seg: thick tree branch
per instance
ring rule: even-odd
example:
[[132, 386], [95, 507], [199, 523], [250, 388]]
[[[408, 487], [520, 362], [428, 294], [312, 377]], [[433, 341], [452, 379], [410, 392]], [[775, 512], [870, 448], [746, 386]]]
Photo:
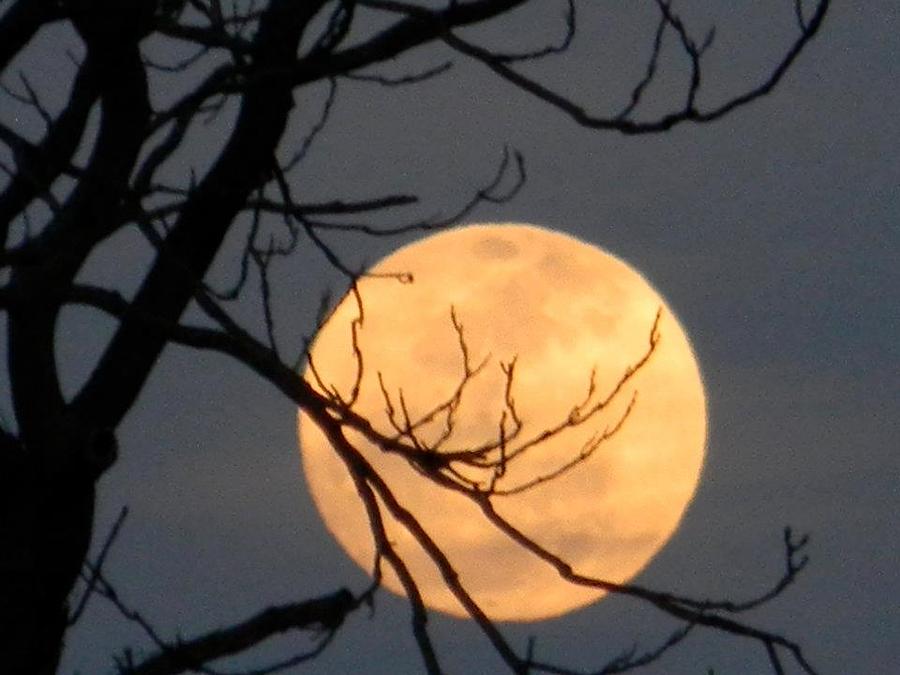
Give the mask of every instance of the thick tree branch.
[[[272, 156], [284, 130], [293, 101], [290, 83], [267, 83], [247, 87], [234, 131], [216, 163], [188, 200], [135, 299], [135, 306], [143, 312], [175, 322], [193, 296], [195, 280], [204, 276], [235, 216], [243, 207], [250, 194], [270, 173]], [[76, 398], [75, 405], [80, 414], [109, 426], [117, 424], [136, 398], [166, 342], [165, 334], [145, 331], [136, 323], [126, 320], [109, 344], [91, 378]], [[304, 29], [324, 0], [299, 6], [289, 0], [275, 0], [265, 11], [254, 44], [254, 51], [260, 64], [278, 67], [292, 61]]]
[[12, 7], [7, 10], [0, 21], [0, 71], [4, 70], [9, 62], [13, 58], [26, 46], [41, 27], [45, 24], [61, 17], [56, 3], [44, 1], [26, 0], [16, 0]]
[[89, 112], [97, 99], [99, 82], [93, 59], [90, 55], [80, 67], [72, 87], [72, 92], [65, 108], [55, 120], [39, 146], [35, 147], [23, 147], [20, 153], [21, 163], [15, 176], [0, 196], [0, 248], [7, 240], [7, 234], [12, 219], [26, 207], [31, 200], [48, 190], [53, 181], [65, 170], [83, 135]]
[[[130, 40], [127, 31], [118, 27], [111, 15], [110, 22], [101, 29], [90, 26], [85, 37], [89, 60], [99, 68], [97, 89], [101, 91], [102, 121], [96, 144], [87, 170], [61, 211], [47, 226], [41, 241], [44, 263], [38, 266], [16, 268], [11, 284], [17, 291], [31, 298], [32, 305], [27, 311], [10, 313], [10, 348], [9, 365], [16, 413], [25, 442], [38, 449], [51, 426], [46, 422], [62, 413], [63, 404], [56, 373], [54, 338], [58, 306], [52, 300], [72, 279], [95, 244], [107, 235], [118, 222], [116, 194], [121, 194], [141, 143], [136, 131], [144, 126], [149, 109], [146, 81], [136, 43]], [[87, 100], [73, 107], [73, 123], [83, 122]], [[86, 86], [85, 99], [91, 98], [93, 87]]]
[[[319, 637], [319, 645], [324, 648], [347, 616], [359, 606], [359, 600], [348, 590], [342, 589], [334, 593], [306, 601], [270, 607], [248, 619], [224, 629], [214, 631], [196, 638], [165, 645], [158, 653], [137, 664], [124, 670], [126, 675], [175, 675], [186, 672], [217, 672], [204, 666], [212, 661], [244, 652], [276, 635], [292, 631], [324, 631], [326, 637]], [[295, 666], [318, 655], [322, 649], [316, 648], [310, 651], [267, 667], [242, 672], [247, 674], [262, 675]]]
[[[69, 413], [60, 390], [56, 359], [56, 323], [62, 294], [91, 250], [117, 223], [116, 213], [129, 171], [140, 148], [139, 133], [149, 112], [146, 87], [130, 10], [112, 5], [101, 24], [75, 25], [83, 34], [90, 60], [95, 63], [103, 117], [88, 167], [64, 205], [54, 215], [41, 234], [42, 253], [36, 264], [14, 267], [9, 289], [28, 303], [11, 308], [8, 315], [8, 367], [13, 403], [23, 447], [23, 468], [17, 473], [19, 497], [3, 507], [3, 545], [33, 565], [1, 580], [0, 624], [12, 621], [16, 628], [0, 633], [0, 651], [10, 672], [51, 673], [57, 666], [68, 614], [66, 603], [90, 541], [94, 504], [94, 482], [114, 461], [117, 443], [112, 429], [86, 425]], [[30, 591], [27, 607], [12, 599]]]

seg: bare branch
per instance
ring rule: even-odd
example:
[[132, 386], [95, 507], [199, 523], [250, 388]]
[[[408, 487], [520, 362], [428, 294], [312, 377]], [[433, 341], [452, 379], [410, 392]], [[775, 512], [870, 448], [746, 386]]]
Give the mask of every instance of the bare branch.
[[576, 16], [576, 6], [574, 0], [566, 0], [566, 10], [565, 14], [566, 30], [561, 40], [556, 44], [550, 44], [534, 50], [517, 53], [506, 53], [494, 52], [495, 57], [502, 62], [509, 63], [539, 60], [548, 56], [561, 54], [567, 51], [573, 42], [576, 32], [577, 21]]
[[202, 26], [180, 24], [174, 21], [159, 21], [158, 30], [161, 34], [184, 41], [188, 41], [209, 48], [217, 47], [226, 49], [234, 54], [244, 55], [252, 53], [253, 47], [252, 43], [239, 35], [231, 34], [219, 26], [201, 27]]
[[[365, 220], [370, 213], [417, 203], [416, 196], [398, 194], [356, 201], [299, 202], [286, 176], [300, 165], [334, 116], [338, 78], [390, 87], [418, 83], [449, 72], [451, 61], [398, 76], [383, 75], [402, 54], [422, 45], [446, 46], [587, 127], [633, 134], [661, 132], [686, 122], [708, 123], [770, 92], [820, 28], [830, 2], [821, 0], [807, 11], [802, 0], [792, 2], [799, 34], [778, 63], [755, 87], [706, 109], [702, 103], [703, 57], [715, 33], [696, 39], [669, 0], [654, 0], [659, 15], [645, 70], [618, 115], [594, 113], [522, 71], [533, 61], [569, 50], [576, 33], [576, 2], [544, 6], [565, 11], [565, 33], [557, 40], [519, 52], [505, 52], [466, 39], [464, 31], [526, 5], [528, 0], [451, 0], [435, 3], [394, 0], [231, 0], [170, 0], [148, 3], [137, 15], [115, 3], [14, 1], [0, 15], [0, 71], [36, 37], [44, 24], [61, 19], [83, 41], [86, 57], [69, 57], [78, 68], [66, 105], [55, 116], [42, 100], [43, 86], [22, 73], [16, 90], [0, 87], [43, 120], [47, 131], [38, 143], [0, 124], [0, 139], [11, 151], [0, 167], [9, 177], [0, 196], [0, 307], [9, 325], [8, 372], [18, 438], [0, 427], [0, 455], [27, 454], [36, 467], [64, 468], [97, 429], [114, 430], [135, 402], [167, 344], [226, 354], [272, 384], [321, 428], [348, 469], [368, 517], [375, 548], [372, 584], [358, 597], [346, 589], [318, 599], [270, 608], [234, 625], [186, 640], [169, 640], [117, 594], [102, 570], [127, 512], [123, 509], [93, 560], [79, 566], [90, 543], [95, 475], [83, 480], [76, 460], [72, 490], [85, 507], [74, 519], [71, 569], [33, 574], [44, 607], [32, 613], [39, 625], [20, 653], [43, 673], [56, 669], [65, 623], [76, 623], [97, 593], [148, 636], [156, 653], [138, 663], [128, 650], [119, 662], [120, 671], [144, 675], [192, 672], [220, 675], [209, 663], [250, 650], [277, 632], [315, 631], [298, 654], [244, 674], [265, 675], [314, 659], [331, 641], [346, 616], [363, 604], [371, 606], [386, 564], [394, 571], [409, 599], [412, 631], [428, 673], [442, 672], [418, 575], [387, 532], [394, 523], [408, 533], [440, 573], [443, 582], [516, 675], [538, 671], [569, 674], [572, 670], [535, 659], [533, 640], [521, 656], [480, 607], [440, 546], [361, 452], [362, 442], [401, 457], [436, 489], [452, 490], [473, 502], [496, 530], [574, 584], [634, 598], [678, 621], [678, 628], [651, 650], [627, 649], [596, 672], [621, 673], [654, 662], [698, 627], [742, 638], [763, 649], [775, 674], [794, 666], [814, 674], [796, 642], [744, 622], [742, 613], [780, 596], [806, 566], [806, 538], [784, 531], [785, 571], [772, 587], [744, 602], [687, 597], [585, 576], [496, 513], [494, 498], [516, 494], [577, 470], [626, 424], [638, 399], [631, 386], [656, 349], [658, 316], [645, 349], [614, 383], [599, 385], [591, 374], [585, 397], [547, 428], [531, 430], [516, 404], [517, 359], [502, 363], [496, 415], [480, 444], [457, 447], [462, 403], [490, 357], [478, 362], [454, 307], [450, 316], [460, 355], [460, 373], [451, 390], [423, 412], [402, 388], [390, 388], [390, 374], [377, 373], [389, 427], [382, 432], [356, 410], [366, 374], [364, 301], [358, 279], [372, 275], [412, 283], [409, 272], [372, 274], [331, 240], [334, 232], [379, 236], [447, 228], [485, 204], [504, 204], [515, 196], [527, 180], [521, 153], [506, 147], [497, 171], [454, 211], [382, 229]], [[346, 392], [323, 381], [307, 352], [309, 381], [280, 355], [274, 297], [276, 264], [303, 245], [314, 247], [345, 279], [358, 311], [349, 328], [356, 376]], [[117, 319], [116, 331], [80, 391], [65, 397], [58, 378], [57, 318], [67, 303], [94, 308]], [[157, 251], [153, 265], [137, 272], [135, 298], [75, 281], [96, 247], [120, 228], [136, 224]], [[159, 176], [201, 123], [208, 124], [233, 104], [238, 116], [208, 168], [179, 185], [166, 185]], [[671, 111], [647, 122], [633, 119], [658, 73], [664, 41], [671, 37], [687, 62], [689, 79]], [[606, 415], [610, 418], [539, 475], [512, 478], [510, 467], [536, 447]], [[164, 110], [153, 112], [148, 70], [187, 76], [206, 58], [224, 53], [225, 60]], [[249, 222], [234, 285], [216, 294], [203, 281], [229, 232]], [[326, 81], [328, 88], [320, 113], [279, 163], [296, 96], [306, 85]], [[68, 520], [69, 484], [37, 520], [25, 513], [25, 558], [46, 556], [45, 521]], [[236, 321], [221, 301], [240, 298], [252, 271], [259, 275], [260, 338]], [[187, 58], [158, 64], [140, 50], [144, 39], [153, 36], [182, 42]], [[386, 28], [354, 30], [357, 8], [382, 11]], [[181, 317], [188, 307], [198, 307], [215, 326], [184, 325]], [[99, 101], [102, 111], [97, 137], [86, 136], [88, 117]], [[77, 183], [61, 205], [53, 194], [59, 177]], [[10, 223], [23, 223], [25, 243], [7, 246]], [[79, 147], [91, 158], [85, 167], [71, 166]], [[56, 496], [56, 475], [38, 487]], [[21, 607], [2, 608], [3, 619], [24, 614]], [[67, 603], [75, 585], [82, 590], [69, 613]], [[55, 614], [61, 627], [42, 633]], [[42, 199], [53, 216], [31, 207]], [[46, 644], [55, 655], [36, 654]], [[328, 319], [327, 301], [318, 320]]]
[[313, 47], [310, 53], [319, 54], [328, 54], [333, 52], [341, 43], [350, 31], [355, 9], [357, 2], [349, 0], [338, 0], [330, 15], [327, 25]]
[[[511, 448], [505, 450], [503, 462], [507, 464], [536, 447], [572, 428], [578, 427], [608, 408], [613, 401], [617, 399], [624, 388], [649, 361], [655, 351], [659, 340], [658, 327], [661, 314], [658, 310], [650, 331], [646, 350], [635, 362], [625, 368], [622, 374], [601, 399], [593, 400], [595, 389], [592, 375], [586, 399], [572, 408], [568, 416], [557, 423], [546, 428]], [[480, 446], [442, 453], [442, 459], [447, 462], [454, 461], [463, 462], [475, 467], [494, 468], [499, 460], [491, 455], [502, 445], [507, 445], [512, 437], [486, 442]], [[610, 437], [625, 419], [621, 419], [604, 433]], [[507, 384], [507, 397], [512, 386]], [[625, 417], [631, 413], [626, 409]]]
[[[469, 2], [450, 1], [445, 8], [433, 11], [421, 10], [417, 14], [399, 10], [405, 16], [394, 24], [364, 42], [331, 53], [325, 59], [315, 55], [299, 60], [292, 73], [293, 82], [298, 85], [334, 76], [341, 76], [380, 63], [384, 63], [418, 46], [435, 41], [446, 28], [481, 23], [525, 4], [528, 0], [473, 0]], [[380, 2], [365, 2], [369, 7], [396, 13], [398, 3]]]
[[265, 326], [269, 345], [273, 352], [278, 356], [278, 349], [276, 337], [275, 320], [271, 302], [271, 287], [269, 277], [269, 266], [274, 254], [274, 243], [271, 239], [266, 249], [262, 250], [255, 248], [250, 248], [250, 256], [256, 265], [259, 276], [261, 301]]
[[333, 108], [337, 93], [337, 81], [333, 78], [329, 78], [328, 82], [329, 86], [328, 94], [323, 107], [320, 117], [304, 138], [299, 148], [281, 170], [285, 173], [290, 173], [306, 156], [312, 144], [316, 138], [324, 128], [327, 122]]
[[[658, 661], [667, 652], [681, 643], [692, 631], [694, 627], [692, 624], [685, 624], [675, 630], [660, 644], [655, 648], [639, 653], [636, 645], [630, 647], [598, 669], [590, 671], [590, 675], [614, 675], [639, 669]], [[579, 671], [534, 659], [529, 651], [529, 661], [530, 671], [550, 673], [557, 675], [583, 675], [583, 671]]]
[[817, 673], [805, 659], [800, 646], [780, 635], [756, 628], [710, 611], [705, 602], [653, 591], [633, 585], [613, 583], [579, 574], [562, 558], [546, 549], [519, 530], [495, 510], [488, 495], [467, 494], [481, 509], [483, 514], [502, 532], [533, 554], [553, 567], [561, 577], [577, 585], [601, 589], [608, 592], [629, 596], [648, 602], [666, 614], [693, 625], [704, 626], [732, 635], [751, 639], [763, 644], [781, 647], [789, 651], [801, 667], [810, 675]]
[[[695, 103], [700, 84], [699, 58], [711, 41], [712, 32], [702, 46], [698, 47], [687, 34], [681, 21], [671, 12], [668, 0], [655, 0], [668, 24], [675, 28], [692, 63], [692, 73], [685, 106], [654, 120], [640, 122], [627, 119], [620, 115], [611, 117], [594, 114], [548, 87], [512, 69], [488, 49], [471, 44], [446, 29], [441, 38], [453, 49], [482, 63], [502, 78], [567, 114], [580, 125], [594, 129], [617, 131], [629, 135], [662, 132], [684, 122], [704, 123], [713, 121], [769, 93], [779, 82], [803, 49], [816, 36], [831, 0], [820, 0], [815, 13], [797, 39], [779, 63], [761, 83], [744, 93], [706, 111], [697, 110]], [[389, 3], [411, 14], [422, 14], [420, 8], [400, 3]]]
[[181, 145], [193, 119], [193, 114], [199, 112], [199, 108], [191, 113], [186, 113], [173, 120], [169, 132], [160, 144], [155, 147], [147, 156], [142, 165], [138, 168], [133, 183], [133, 192], [138, 200], [150, 191], [151, 183], [157, 170]]
[[[379, 505], [374, 492], [358, 463], [360, 456], [354, 453], [347, 453], [340, 456], [346, 464], [366, 510], [375, 543], [376, 555], [375, 566], [378, 571], [378, 561], [382, 558], [386, 559], [396, 573], [411, 605], [413, 633], [429, 675], [440, 675], [441, 671], [434, 648], [427, 630], [427, 611], [423, 598], [416, 582], [403, 559], [395, 550], [388, 537]], [[325, 431], [331, 441], [349, 449], [350, 445], [337, 425], [329, 425]]]
[[[739, 611], [740, 607], [733, 604], [694, 600], [629, 585], [614, 584], [578, 574], [560, 558], [537, 544], [496, 513], [487, 494], [463, 490], [481, 509], [490, 522], [512, 539], [557, 569], [560, 575], [571, 582], [633, 597], [649, 602], [666, 613], [691, 625], [700, 625], [783, 648], [809, 673], [815, 672], [805, 660], [798, 645], [778, 635], [714, 614], [712, 610]], [[361, 471], [361, 479], [370, 484], [397, 520], [412, 533], [440, 568], [448, 586], [469, 611], [498, 649], [508, 649], [503, 639], [460, 584], [449, 562], [412, 514], [397, 503], [388, 487], [343, 436], [340, 430], [345, 423], [371, 437], [371, 429], [364, 424], [358, 424], [349, 412], [340, 419], [330, 416], [328, 407], [302, 396], [295, 399], [329, 435], [329, 439], [338, 445], [338, 450], [349, 464]], [[302, 384], [302, 378], [270, 357], [251, 357], [252, 351], [263, 348], [222, 314], [220, 309], [200, 297], [201, 306], [222, 324], [230, 350], [276, 383], [285, 378], [290, 378], [292, 397], [298, 396], [296, 387]], [[792, 557], [805, 543], [804, 539], [796, 540], [786, 531], [785, 540], [789, 555], [788, 576], [793, 575], [804, 563], [792, 562]], [[462, 489], [444, 479], [435, 471], [429, 476], [438, 483], [458, 490]], [[523, 661], [510, 650], [504, 656], [513, 668]], [[547, 672], [567, 672], [547, 666]], [[286, 391], [288, 386], [282, 382], [280, 386]], [[533, 661], [529, 667], [537, 668]]]
[[355, 480], [363, 480], [368, 483], [395, 519], [410, 532], [438, 568], [445, 583], [494, 646], [498, 653], [514, 672], [520, 672], [524, 662], [515, 653], [500, 632], [462, 585], [455, 570], [444, 553], [412, 514], [399, 503], [390, 489], [378, 473], [354, 447], [346, 440], [340, 429], [340, 422], [329, 416], [322, 417], [313, 411], [313, 418], [323, 431], [350, 471]]
[[418, 72], [399, 76], [388, 76], [372, 74], [354, 73], [343, 74], [342, 78], [355, 81], [372, 83], [388, 87], [400, 86], [420, 83], [441, 75], [445, 73], [451, 69], [453, 65], [452, 61], [446, 61], [438, 65]]
[[[637, 392], [634, 392], [625, 410], [614, 424], [604, 429], [602, 433], [592, 435], [583, 445], [580, 451], [571, 459], [552, 471], [535, 477], [511, 488], [495, 488], [492, 483], [490, 492], [498, 496], [505, 496], [523, 493], [537, 486], [556, 479], [570, 472], [591, 457], [595, 450], [618, 433], [633, 410], [637, 399]], [[505, 450], [498, 461], [498, 465], [505, 467], [509, 460], [509, 453]], [[501, 443], [501, 451], [505, 444]]]
[[31, 39], [39, 30], [45, 24], [62, 17], [62, 6], [52, 3], [17, 2], [8, 7], [0, 19], [0, 70], [4, 70], [10, 61]]
[[76, 623], [85, 610], [98, 581], [106, 557], [117, 537], [123, 523], [128, 514], [127, 506], [122, 508], [107, 537], [96, 560], [93, 564], [92, 569], [88, 575], [86, 581], [86, 587], [78, 603], [75, 608], [71, 613], [68, 620], [68, 625], [72, 625]]
[[319, 633], [318, 643], [313, 649], [262, 668], [240, 671], [240, 675], [265, 675], [289, 668], [316, 657], [328, 645], [347, 615], [359, 606], [358, 600], [345, 588], [332, 594], [306, 601], [270, 607], [249, 618], [228, 628], [211, 632], [188, 641], [167, 642], [141, 613], [129, 607], [121, 598], [114, 588], [96, 568], [90, 567], [90, 574], [96, 574], [98, 593], [114, 605], [120, 614], [129, 622], [137, 624], [156, 646], [158, 653], [135, 665], [129, 658], [119, 663], [120, 671], [126, 675], [174, 675], [185, 672], [201, 672], [210, 675], [224, 675], [225, 671], [210, 668], [206, 664], [212, 661], [243, 652], [280, 633], [313, 630]]
[[794, 0], [794, 9], [798, 27], [801, 32], [806, 32], [808, 29], [808, 25], [804, 15], [803, 0]]
[[211, 52], [211, 47], [208, 45], [200, 45], [193, 54], [176, 61], [170, 64], [166, 64], [155, 61], [144, 55], [144, 62], [148, 68], [165, 73], [182, 73], [188, 70]]
[[172, 121], [195, 115], [202, 107], [206, 101], [230, 89], [239, 77], [237, 68], [230, 63], [217, 68], [212, 72], [199, 84], [193, 88], [184, 96], [167, 109], [157, 112], [153, 117], [145, 133], [148, 136]]
[[611, 661], [598, 671], [596, 675], [611, 675], [630, 671], [658, 661], [665, 653], [683, 641], [694, 629], [695, 625], [688, 623], [672, 632], [668, 638], [657, 647], [638, 655], [634, 649], [629, 650]]
[[175, 324], [146, 313], [139, 312], [118, 292], [99, 287], [87, 285], [73, 285], [69, 291], [66, 302], [90, 306], [122, 320], [126, 315], [148, 327], [163, 331], [170, 341], [193, 348], [221, 352], [234, 356], [236, 348], [233, 338], [224, 332], [206, 328]]
[[253, 207], [251, 225], [248, 231], [246, 242], [240, 258], [239, 275], [233, 286], [229, 289], [220, 293], [211, 288], [209, 289], [211, 294], [221, 300], [235, 300], [240, 294], [245, 285], [249, 269], [249, 262], [251, 258], [251, 251], [253, 251], [256, 245], [256, 238], [260, 228], [261, 222], [261, 208], [259, 205], [259, 196], [262, 190], [261, 188], [257, 190], [256, 206]]
[[[502, 204], [511, 201], [524, 186], [527, 178], [524, 157], [516, 150], [511, 151], [505, 146], [500, 162], [494, 176], [484, 185], [476, 190], [472, 197], [456, 211], [448, 216], [425, 219], [393, 227], [380, 227], [359, 223], [336, 223], [311, 219], [303, 215], [304, 222], [316, 230], [332, 230], [342, 232], [353, 232], [375, 236], [391, 236], [419, 231], [433, 231], [445, 229], [463, 220], [482, 203]], [[515, 174], [512, 185], [504, 190], [500, 188], [511, 166], [515, 168]]]
[[[406, 410], [402, 390], [398, 391], [405, 422], [401, 425], [397, 421], [392, 400], [385, 385], [382, 373], [378, 372], [378, 378], [388, 415], [389, 421], [397, 433], [393, 440], [408, 439], [412, 445], [427, 454], [408, 458], [416, 468], [423, 462], [431, 471], [444, 462], [442, 455], [433, 456], [429, 453], [439, 452], [444, 443], [451, 438], [455, 427], [455, 416], [467, 387], [484, 369], [490, 358], [490, 353], [483, 357], [479, 363], [473, 367], [464, 333], [464, 329], [456, 314], [455, 308], [451, 305], [450, 314], [451, 322], [456, 333], [461, 356], [462, 374], [455, 388], [446, 399], [438, 403], [413, 421]], [[444, 419], [443, 428], [439, 436], [434, 440], [426, 442], [417, 435], [418, 431], [433, 422], [442, 415]], [[444, 470], [451, 470], [450, 465], [444, 464]], [[472, 487], [476, 486], [470, 481], [463, 481]], [[362, 354], [357, 358], [361, 362]]]
[[665, 14], [662, 14], [657, 26], [655, 33], [650, 56], [644, 77], [639, 81], [632, 91], [631, 99], [628, 105], [617, 115], [617, 119], [625, 119], [635, 110], [642, 100], [643, 94], [654, 78], [656, 73], [662, 44], [662, 38], [669, 23], [666, 19]]
[[314, 215], [336, 215], [351, 214], [392, 208], [418, 203], [418, 197], [411, 195], [391, 195], [385, 197], [367, 200], [355, 201], [332, 200], [327, 202], [309, 203], [295, 203], [292, 207], [287, 205], [263, 198], [247, 200], [247, 207], [252, 209], [259, 208], [265, 212], [280, 213], [288, 212], [304, 218]]
[[771, 641], [767, 641], [764, 643], [771, 664], [776, 675], [785, 675], [785, 672], [777, 653], [775, 646]]

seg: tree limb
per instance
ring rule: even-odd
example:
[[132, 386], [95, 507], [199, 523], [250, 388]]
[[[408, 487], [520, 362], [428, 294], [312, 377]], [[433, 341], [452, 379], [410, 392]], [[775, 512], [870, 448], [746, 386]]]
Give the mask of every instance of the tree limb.
[[[224, 629], [214, 631], [190, 640], [167, 644], [156, 654], [123, 672], [129, 675], [175, 675], [186, 672], [210, 672], [204, 665], [215, 660], [241, 653], [278, 634], [298, 630], [307, 631], [311, 630], [324, 631], [327, 637], [319, 640], [322, 647], [326, 646], [332, 636], [342, 624], [347, 615], [357, 608], [359, 603], [350, 591], [343, 589], [331, 594], [306, 601], [270, 607], [243, 621]], [[256, 675], [261, 675], [294, 666], [316, 656], [321, 650], [317, 648], [311, 651], [278, 663], [271, 667], [247, 671]]]
[[[252, 192], [269, 173], [274, 150], [284, 130], [293, 103], [290, 84], [248, 86], [235, 127], [225, 148], [209, 173], [189, 198], [135, 299], [134, 303], [142, 312], [175, 322], [193, 297], [196, 280], [204, 276], [234, 218]], [[73, 403], [80, 414], [110, 426], [116, 425], [135, 400], [166, 342], [165, 334], [144, 332], [136, 323], [126, 320], [111, 341], [92, 375]], [[298, 6], [290, 0], [273, 0], [261, 19], [254, 46], [258, 61], [276, 66], [292, 60], [304, 28], [325, 0]]]
[[[692, 78], [685, 107], [653, 120], [641, 122], [627, 119], [622, 115], [610, 116], [596, 115], [545, 85], [513, 69], [489, 50], [462, 39], [447, 29], [442, 35], [442, 39], [453, 49], [482, 63], [506, 81], [556, 108], [570, 117], [578, 124], [592, 129], [617, 131], [627, 135], [647, 134], [665, 131], [685, 122], [705, 123], [714, 121], [766, 95], [777, 86], [798, 56], [819, 31], [830, 4], [830, 0], [820, 0], [816, 10], [797, 39], [772, 71], [761, 83], [742, 94], [704, 111], [699, 110], [694, 104], [700, 81], [697, 50], [691, 46], [688, 50], [692, 58]], [[678, 29], [684, 43], [692, 46], [679, 21], [673, 17], [665, 0], [657, 0], [663, 11], [667, 22]], [[411, 14], [420, 14], [422, 10], [414, 6], [391, 2]]]

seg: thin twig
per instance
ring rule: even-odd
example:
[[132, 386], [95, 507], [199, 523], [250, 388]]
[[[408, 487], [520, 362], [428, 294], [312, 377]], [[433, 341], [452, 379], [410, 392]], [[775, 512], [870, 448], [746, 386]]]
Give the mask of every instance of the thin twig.
[[76, 607], [71, 613], [67, 622], [70, 626], [76, 623], [85, 610], [98, 582], [105, 559], [119, 533], [121, 527], [128, 514], [128, 506], [123, 506], [104, 542], [96, 560], [93, 564], [93, 568], [87, 576], [86, 581], [86, 587]]

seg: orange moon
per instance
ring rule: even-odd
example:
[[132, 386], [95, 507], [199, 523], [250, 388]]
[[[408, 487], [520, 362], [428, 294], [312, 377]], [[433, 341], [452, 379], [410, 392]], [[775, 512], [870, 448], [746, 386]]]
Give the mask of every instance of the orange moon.
[[[446, 449], [473, 447], [498, 438], [506, 380], [500, 364], [517, 358], [512, 393], [525, 439], [561, 422], [584, 398], [594, 369], [597, 400], [608, 393], [627, 369], [644, 355], [657, 311], [661, 310], [656, 349], [609, 406], [580, 427], [568, 430], [511, 462], [497, 488], [511, 488], [547, 474], [578, 455], [591, 437], [616, 424], [636, 391], [635, 404], [621, 429], [572, 470], [518, 494], [493, 497], [497, 511], [541, 545], [565, 559], [578, 572], [621, 584], [638, 574], [674, 533], [698, 485], [705, 453], [707, 414], [701, 374], [687, 335], [661, 296], [640, 274], [612, 254], [567, 235], [524, 224], [485, 224], [449, 230], [407, 245], [380, 261], [369, 271], [376, 274], [411, 273], [413, 284], [371, 275], [358, 283], [365, 314], [357, 341], [365, 362], [356, 410], [387, 436], [394, 436], [377, 373], [397, 405], [400, 390], [413, 420], [452, 395], [464, 372], [459, 343], [449, 312], [453, 307], [474, 366], [486, 357], [485, 369], [466, 387]], [[498, 532], [465, 497], [434, 485], [396, 455], [386, 455], [355, 435], [353, 440], [398, 497], [446, 552], [460, 579], [488, 616], [498, 621], [533, 621], [557, 616], [596, 601], [604, 593], [564, 582], [553, 569]], [[374, 546], [365, 511], [345, 466], [311, 420], [299, 414], [299, 438], [305, 476], [323, 521], [348, 555], [367, 572], [373, 571]], [[357, 375], [350, 325], [359, 313], [355, 298], [347, 296], [318, 333], [310, 354], [322, 382], [348, 396]], [[466, 615], [426, 555], [403, 527], [386, 516], [387, 536], [410, 567], [428, 607], [457, 616]], [[404, 594], [397, 578], [385, 563], [384, 585], [394, 593]], [[422, 437], [438, 438], [443, 424], [422, 430]]]

